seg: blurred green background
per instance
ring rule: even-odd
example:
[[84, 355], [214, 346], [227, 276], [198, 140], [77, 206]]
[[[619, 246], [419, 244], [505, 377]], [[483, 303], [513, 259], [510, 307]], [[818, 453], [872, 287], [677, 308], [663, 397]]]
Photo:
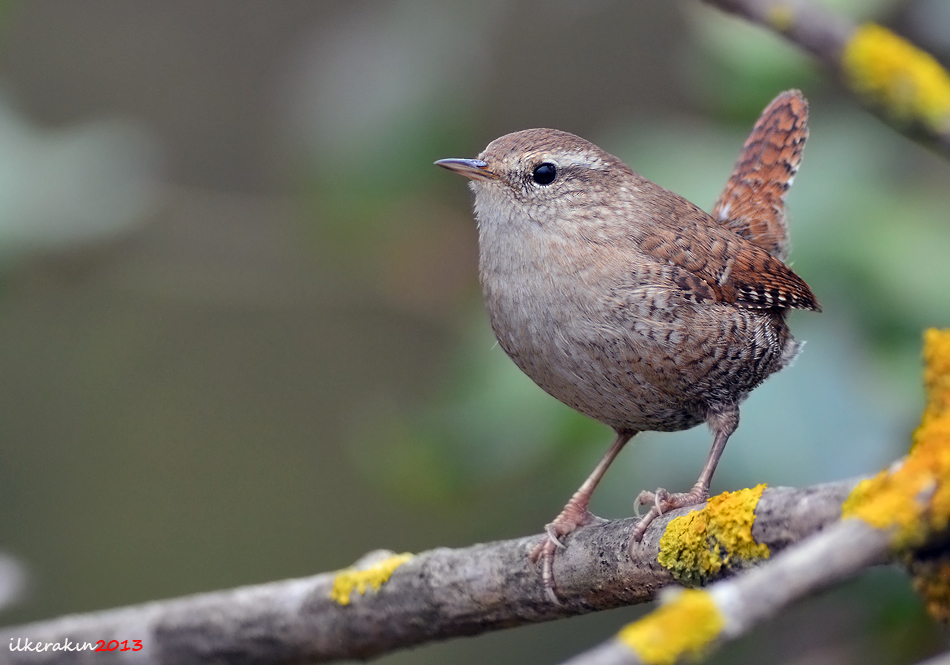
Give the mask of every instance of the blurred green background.
[[[811, 102], [811, 137], [789, 203], [795, 269], [811, 284], [826, 311], [792, 316], [796, 336], [809, 342], [797, 363], [752, 394], [714, 481], [714, 492], [756, 484], [804, 485], [875, 471], [903, 453], [921, 410], [920, 335], [924, 326], [950, 326], [950, 163], [901, 137], [866, 113], [807, 59], [779, 40], [694, 2], [366, 0], [255, 2], [6, 0], [0, 10], [0, 548], [26, 564], [30, 581], [23, 601], [0, 614], [5, 625], [336, 569], [377, 547], [414, 551], [539, 533], [603, 454], [612, 433], [554, 401], [524, 377], [493, 343], [477, 285], [476, 236], [465, 182], [432, 166], [437, 158], [474, 156], [495, 136], [533, 126], [558, 127], [590, 138], [644, 175], [709, 209], [758, 113], [779, 90], [799, 86]], [[930, 621], [901, 573], [884, 569], [798, 606], [714, 657], [714, 662], [911, 663], [939, 650], [948, 635]], [[555, 662], [606, 637], [645, 608], [633, 608], [420, 648], [383, 658], [381, 663]], [[642, 434], [611, 469], [592, 506], [605, 517], [625, 517], [641, 488], [692, 486], [712, 439], [703, 427], [680, 434]], [[950, 4], [944, 0], [842, 0], [829, 5], [853, 17], [885, 21], [950, 63]]]

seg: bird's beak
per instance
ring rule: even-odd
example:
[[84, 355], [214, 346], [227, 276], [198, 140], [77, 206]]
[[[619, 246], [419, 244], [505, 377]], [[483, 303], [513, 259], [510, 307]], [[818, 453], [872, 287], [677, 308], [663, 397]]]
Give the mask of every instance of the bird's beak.
[[475, 159], [447, 158], [436, 161], [435, 164], [470, 179], [475, 180], [489, 181], [498, 179], [497, 175], [488, 169], [488, 164], [483, 161]]

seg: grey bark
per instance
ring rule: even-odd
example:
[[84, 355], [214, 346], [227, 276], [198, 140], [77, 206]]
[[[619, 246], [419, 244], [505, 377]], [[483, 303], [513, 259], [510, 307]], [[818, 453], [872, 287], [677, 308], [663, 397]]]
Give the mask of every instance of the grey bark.
[[[659, 539], [669, 520], [689, 510], [680, 510], [663, 516], [652, 524], [641, 543], [628, 553], [628, 535], [636, 522], [635, 518], [582, 528], [566, 540], [567, 547], [557, 555], [554, 571], [562, 604], [548, 602], [537, 571], [526, 555], [540, 536], [477, 545], [461, 549], [441, 548], [421, 553], [397, 569], [379, 591], [353, 595], [350, 605], [342, 606], [330, 599], [334, 573], [204, 594], [0, 629], [0, 662], [16, 665], [36, 664], [173, 663], [239, 663], [269, 665], [365, 658], [423, 643], [650, 601], [660, 589], [674, 582], [669, 572], [658, 563]], [[759, 503], [753, 536], [776, 552], [838, 520], [842, 502], [856, 481], [845, 481], [803, 489], [767, 488]], [[8, 651], [19, 639], [39, 643], [94, 643], [98, 640], [142, 640], [141, 651]]]

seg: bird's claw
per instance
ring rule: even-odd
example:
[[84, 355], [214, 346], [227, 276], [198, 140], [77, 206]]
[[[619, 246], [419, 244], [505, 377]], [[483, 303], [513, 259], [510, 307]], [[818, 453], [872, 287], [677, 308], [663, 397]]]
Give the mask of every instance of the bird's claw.
[[561, 604], [557, 596], [553, 570], [554, 559], [558, 549], [565, 549], [564, 537], [572, 533], [579, 528], [591, 524], [607, 522], [584, 509], [568, 506], [555, 519], [544, 528], [546, 533], [530, 552], [529, 559], [532, 563], [540, 562], [542, 582], [547, 596], [551, 602], [557, 605]]
[[638, 496], [633, 507], [639, 518], [639, 505], [653, 504], [651, 508], [640, 520], [631, 534], [631, 549], [633, 544], [641, 541], [649, 525], [658, 517], [669, 511], [681, 508], [704, 503], [708, 498], [708, 491], [700, 487], [694, 487], [690, 492], [682, 493], [669, 493], [666, 489], [659, 488], [654, 492], [643, 491]]

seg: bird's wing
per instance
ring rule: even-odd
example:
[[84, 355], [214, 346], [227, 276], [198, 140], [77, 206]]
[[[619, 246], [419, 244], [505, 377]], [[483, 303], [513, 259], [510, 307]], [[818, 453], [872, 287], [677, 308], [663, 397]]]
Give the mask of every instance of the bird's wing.
[[716, 225], [712, 219], [681, 198], [681, 203], [702, 215], [674, 215], [672, 224], [652, 228], [639, 239], [638, 245], [641, 250], [660, 260], [679, 267], [672, 280], [691, 297], [697, 300], [712, 300], [755, 309], [790, 308], [820, 311], [820, 306], [808, 285], [785, 264], [760, 247]]

